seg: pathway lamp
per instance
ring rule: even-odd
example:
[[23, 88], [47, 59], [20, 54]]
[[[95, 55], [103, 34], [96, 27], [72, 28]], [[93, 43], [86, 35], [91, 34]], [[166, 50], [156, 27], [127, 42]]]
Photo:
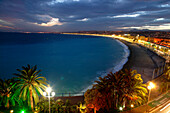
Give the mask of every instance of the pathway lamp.
[[50, 113], [50, 97], [54, 97], [55, 96], [55, 92], [51, 92], [52, 90], [52, 88], [51, 87], [47, 87], [46, 92], [43, 92], [43, 94], [46, 98], [47, 96], [49, 100], [49, 113]]
[[123, 111], [123, 107], [119, 107], [119, 110], [122, 111]]
[[14, 111], [15, 110], [10, 110], [10, 113], [13, 113]]
[[156, 85], [151, 82], [149, 82], [149, 84], [147, 88], [149, 89], [149, 93], [147, 105], [148, 106], [150, 98], [151, 90], [151, 88], [152, 90], [155, 86]]
[[131, 108], [130, 110], [131, 112], [134, 107], [134, 104], [131, 104], [130, 106]]
[[152, 90], [155, 86], [156, 85], [151, 82], [150, 81], [148, 87], [149, 91], [148, 102], [149, 102], [151, 92], [151, 88]]

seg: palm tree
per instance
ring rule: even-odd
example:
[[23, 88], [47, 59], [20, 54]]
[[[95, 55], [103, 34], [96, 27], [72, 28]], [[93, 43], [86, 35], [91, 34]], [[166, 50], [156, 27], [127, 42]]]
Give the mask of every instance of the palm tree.
[[112, 72], [108, 74], [108, 75], [103, 78], [99, 77], [99, 81], [94, 81], [98, 84], [96, 84], [92, 87], [95, 88], [99, 90], [99, 92], [101, 92], [104, 96], [105, 94], [107, 101], [106, 99], [107, 104], [106, 108], [108, 111], [111, 107], [112, 108], [116, 109], [117, 106], [119, 101], [120, 101], [121, 96], [123, 92], [122, 90], [123, 90], [125, 84], [122, 83], [124, 83], [123, 80], [124, 82], [124, 77], [122, 73], [122, 71], [118, 71], [120, 72], [117, 72], [113, 74]]
[[136, 104], [141, 104], [146, 97], [147, 91], [146, 85], [144, 84], [140, 74], [136, 74], [138, 73], [134, 70], [123, 70], [125, 71], [121, 71], [114, 73], [116, 74], [111, 73], [104, 77], [99, 77], [99, 80], [94, 82], [96, 82], [96, 84], [94, 84], [92, 89], [86, 91], [85, 96], [85, 101], [87, 105], [87, 107], [92, 108], [89, 103], [90, 103], [99, 107], [98, 109], [100, 109], [100, 108], [104, 110], [104, 108], [107, 112], [109, 111], [113, 112], [114, 109], [118, 109], [119, 104], [120, 105], [122, 106], [123, 103], [130, 103], [130, 101], [135, 100]]
[[147, 98], [147, 95], [146, 95], [148, 92], [146, 86], [146, 84], [143, 84], [143, 81], [140, 74], [138, 74], [136, 70], [125, 70], [124, 73], [124, 81], [126, 85], [125, 84], [124, 90], [123, 88], [124, 94], [122, 100], [123, 101], [127, 101], [125, 102], [129, 103], [133, 101], [133, 104], [135, 104], [139, 105], [145, 102]]
[[14, 75], [18, 76], [16, 77], [17, 81], [16, 84], [17, 82], [17, 87], [20, 93], [19, 97], [22, 98], [24, 99], [22, 100], [27, 100], [29, 105], [30, 103], [31, 105], [31, 109], [33, 110], [34, 103], [36, 105], [39, 100], [39, 99], [38, 95], [41, 94], [41, 95], [43, 94], [43, 90], [47, 89], [46, 88], [47, 83], [46, 82], [46, 78], [38, 75], [39, 74], [41, 70], [38, 70], [37, 72], [37, 67], [36, 65], [31, 68], [29, 64], [28, 63], [27, 67], [22, 66], [22, 70], [18, 69], [16, 70], [19, 71], [19, 74], [15, 73]]
[[1, 99], [0, 104], [4, 103], [2, 104], [6, 106], [5, 107], [9, 108], [9, 107], [11, 103], [14, 107], [15, 103], [15, 102], [17, 99], [14, 93], [14, 88], [15, 84], [13, 79], [9, 79], [5, 80], [0, 79], [0, 101]]
[[170, 82], [170, 66], [168, 66], [167, 68], [166, 75], [167, 85], [166, 92], [169, 88]]
[[165, 91], [168, 91], [170, 83], [170, 68], [169, 63], [166, 67], [164, 74], [164, 80], [161, 84], [160, 89], [159, 89], [161, 93]]

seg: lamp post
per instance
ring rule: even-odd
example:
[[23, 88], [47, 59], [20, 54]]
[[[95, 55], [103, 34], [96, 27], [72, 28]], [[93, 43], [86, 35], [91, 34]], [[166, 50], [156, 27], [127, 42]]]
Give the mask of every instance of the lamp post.
[[130, 110], [131, 112], [134, 107], [134, 104], [131, 104], [130, 106], [131, 108]]
[[122, 111], [123, 111], [123, 107], [119, 107], [119, 110]]
[[13, 113], [14, 111], [15, 110], [10, 110], [10, 113]]
[[[148, 98], [147, 107], [148, 108], [149, 101], [150, 99], [151, 89], [155, 87], [155, 85], [151, 82], [149, 82], [149, 84], [147, 88], [149, 89], [149, 93]], [[145, 110], [147, 111], [149, 109]]]
[[51, 93], [52, 89], [51, 87], [47, 87], [46, 92], [43, 92], [43, 94], [46, 98], [47, 96], [49, 100], [49, 113], [50, 113], [50, 97], [54, 97], [55, 93], [56, 92], [52, 92]]

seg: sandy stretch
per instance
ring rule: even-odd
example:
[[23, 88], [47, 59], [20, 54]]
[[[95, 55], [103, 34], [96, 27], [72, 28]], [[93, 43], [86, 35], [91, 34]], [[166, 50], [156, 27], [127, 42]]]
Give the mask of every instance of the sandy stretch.
[[124, 69], [127, 68], [125, 69], [130, 69], [137, 70], [138, 73], [141, 74], [142, 78], [144, 82], [145, 83], [153, 79], [152, 78], [152, 77], [154, 69], [163, 64], [164, 64], [165, 60], [157, 55], [157, 54], [150, 51], [146, 48], [139, 45], [135, 43], [128, 42], [123, 40], [121, 40], [122, 42], [128, 46], [130, 51], [130, 55], [128, 59], [128, 62], [124, 65]]

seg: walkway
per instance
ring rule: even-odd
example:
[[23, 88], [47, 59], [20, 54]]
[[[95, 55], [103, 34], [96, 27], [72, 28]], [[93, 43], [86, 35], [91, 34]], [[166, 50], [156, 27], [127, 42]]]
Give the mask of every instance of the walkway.
[[162, 107], [168, 103], [169, 103], [170, 99], [170, 92], [168, 92], [166, 93], [161, 95], [156, 98], [152, 101], [150, 101], [148, 106], [146, 105], [140, 106], [129, 111], [125, 111], [122, 113], [146, 113], [146, 110], [150, 112], [148, 113], [155, 113], [159, 111]]
[[124, 65], [125, 70], [126, 68], [128, 69], [130, 68], [134, 70], [137, 70], [138, 73], [141, 74], [142, 78], [144, 82], [145, 83], [153, 79], [152, 78], [152, 77], [154, 69], [158, 66], [162, 64], [163, 61], [164, 63], [164, 59], [160, 58], [159, 56], [154, 53], [153, 53], [147, 49], [135, 43], [133, 43], [121, 40], [124, 43], [128, 46], [131, 52], [129, 58], [128, 62]]

